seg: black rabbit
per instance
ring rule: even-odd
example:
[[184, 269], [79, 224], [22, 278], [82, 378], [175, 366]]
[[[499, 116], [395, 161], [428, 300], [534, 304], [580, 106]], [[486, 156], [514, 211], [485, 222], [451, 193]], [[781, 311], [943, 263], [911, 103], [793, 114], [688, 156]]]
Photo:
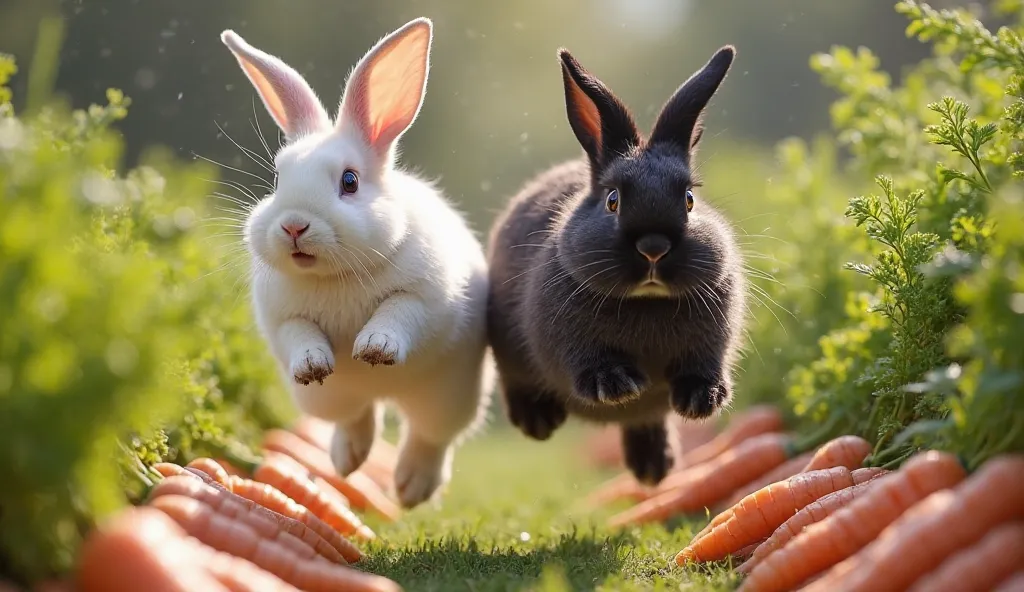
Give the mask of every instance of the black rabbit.
[[726, 75], [736, 52], [727, 45], [676, 91], [663, 108], [648, 140], [641, 137], [627, 108], [565, 49], [559, 50], [569, 122], [587, 158], [554, 167], [526, 185], [494, 224], [490, 245], [490, 288], [488, 326], [510, 420], [528, 436], [544, 441], [566, 420], [568, 412], [591, 421], [621, 423], [625, 461], [639, 481], [657, 484], [672, 466], [664, 420], [670, 409], [688, 418], [708, 418], [731, 399], [733, 366], [739, 350], [745, 291], [742, 260], [730, 226], [720, 213], [695, 197], [694, 149], [701, 135], [701, 113]]

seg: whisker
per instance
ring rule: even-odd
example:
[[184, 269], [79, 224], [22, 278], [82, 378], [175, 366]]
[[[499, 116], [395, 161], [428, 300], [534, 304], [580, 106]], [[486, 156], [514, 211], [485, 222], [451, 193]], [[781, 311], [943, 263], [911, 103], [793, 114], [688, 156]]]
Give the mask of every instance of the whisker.
[[224, 164], [194, 152], [193, 151], [193, 156], [206, 161], [212, 164], [223, 167], [223, 168], [252, 177], [266, 183], [266, 180], [254, 173]]
[[252, 104], [254, 119], [250, 122], [253, 128], [256, 132], [264, 149], [265, 150], [270, 161], [274, 160], [274, 157], [267, 143], [261, 128], [255, 104], [255, 98], [253, 95], [252, 100]]
[[558, 318], [565, 307], [570, 302], [573, 297], [581, 291], [586, 288], [590, 281], [602, 274], [620, 267], [617, 263], [616, 265], [606, 268], [597, 272], [589, 277], [576, 288], [570, 295], [556, 313], [552, 320], [554, 320]]
[[510, 249], [520, 248], [524, 247], [547, 248], [554, 248], [554, 245], [542, 244], [521, 244], [515, 245], [510, 246]]
[[569, 276], [591, 266], [613, 261], [613, 259], [607, 258], [588, 263], [580, 266], [574, 270], [564, 270], [550, 279], [541, 286], [541, 289], [544, 289], [550, 285], [552, 285], [564, 277]]
[[246, 209], [246, 211], [251, 211], [257, 205], [250, 201], [246, 200], [220, 192], [214, 192], [210, 196], [230, 202]]
[[616, 282], [605, 294], [603, 298], [599, 301], [597, 305], [594, 309], [594, 318], [596, 319], [599, 313], [601, 308], [611, 295], [617, 289], [621, 282]]
[[215, 124], [220, 132], [245, 155], [262, 168], [273, 174], [275, 171], [273, 165], [260, 155], [254, 151], [243, 146], [233, 139], [223, 128], [220, 124], [215, 121]]
[[[367, 277], [374, 286], [377, 293], [381, 293], [381, 290], [372, 274], [359, 258], [361, 254], [370, 263], [371, 267], [374, 263], [363, 253], [356, 247], [350, 249], [343, 245], [338, 245], [343, 249], [353, 254], [362, 269], [366, 273]], [[354, 248], [356, 252], [352, 252]]]
[[206, 179], [206, 181], [227, 186], [243, 193], [246, 197], [250, 197], [254, 204], [259, 202], [260, 200], [251, 189], [239, 183], [230, 180]]

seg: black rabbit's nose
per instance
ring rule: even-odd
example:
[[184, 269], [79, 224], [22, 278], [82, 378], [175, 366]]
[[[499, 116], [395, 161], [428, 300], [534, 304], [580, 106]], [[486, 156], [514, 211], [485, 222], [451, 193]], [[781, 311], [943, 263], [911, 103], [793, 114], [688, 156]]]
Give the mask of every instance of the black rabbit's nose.
[[663, 235], [657, 234], [651, 234], [641, 237], [636, 243], [636, 247], [639, 253], [643, 255], [650, 263], [655, 263], [667, 254], [671, 248], [671, 241]]

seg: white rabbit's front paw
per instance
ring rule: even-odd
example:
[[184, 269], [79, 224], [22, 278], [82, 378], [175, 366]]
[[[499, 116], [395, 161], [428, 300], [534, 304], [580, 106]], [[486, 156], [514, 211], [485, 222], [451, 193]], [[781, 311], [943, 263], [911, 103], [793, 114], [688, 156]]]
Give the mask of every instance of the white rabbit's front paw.
[[333, 373], [334, 367], [334, 358], [331, 350], [320, 347], [312, 347], [292, 356], [290, 370], [296, 382], [303, 385], [308, 385], [313, 382], [323, 384], [323, 380]]
[[392, 333], [376, 330], [364, 330], [356, 338], [353, 350], [353, 358], [364, 362], [372, 366], [401, 364], [405, 361], [407, 348], [403, 346], [402, 341]]

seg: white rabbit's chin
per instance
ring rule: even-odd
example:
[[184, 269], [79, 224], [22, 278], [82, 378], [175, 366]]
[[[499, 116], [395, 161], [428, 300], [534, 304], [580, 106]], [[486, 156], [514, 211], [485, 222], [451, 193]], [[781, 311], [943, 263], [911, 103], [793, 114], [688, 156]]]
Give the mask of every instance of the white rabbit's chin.
[[290, 257], [296, 267], [307, 270], [314, 267], [319, 263], [318, 258], [314, 255], [300, 251], [291, 253]]

